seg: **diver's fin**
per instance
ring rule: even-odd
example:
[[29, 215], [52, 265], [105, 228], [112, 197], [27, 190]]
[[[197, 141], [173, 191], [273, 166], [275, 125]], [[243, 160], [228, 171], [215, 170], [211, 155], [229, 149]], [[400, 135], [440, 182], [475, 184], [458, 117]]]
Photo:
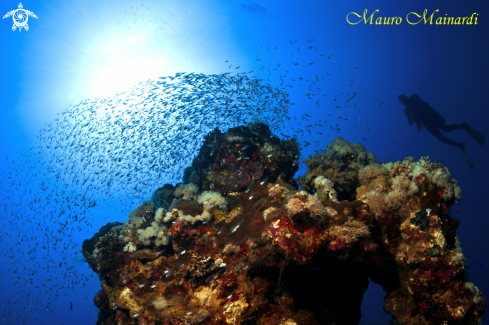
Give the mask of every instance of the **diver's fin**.
[[462, 144], [462, 148], [461, 148], [463, 152], [465, 162], [471, 171], [472, 169], [473, 171], [473, 164], [469, 156], [467, 151], [466, 146], [463, 142]]
[[463, 123], [467, 126], [467, 130], [471, 136], [478, 144], [483, 145], [485, 141], [485, 139], [480, 132], [475, 129], [476, 128], [471, 127], [468, 123]]

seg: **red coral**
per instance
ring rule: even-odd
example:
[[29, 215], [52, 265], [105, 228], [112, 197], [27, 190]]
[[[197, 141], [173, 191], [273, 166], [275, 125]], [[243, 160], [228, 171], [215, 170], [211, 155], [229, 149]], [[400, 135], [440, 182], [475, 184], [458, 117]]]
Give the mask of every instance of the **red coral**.
[[378, 246], [376, 243], [371, 240], [370, 240], [366, 239], [368, 240], [363, 240], [359, 242], [360, 251], [365, 252], [372, 252], [376, 250], [377, 250]]
[[420, 174], [416, 176], [415, 180], [414, 180], [416, 185], [419, 187], [427, 178], [425, 174]]
[[220, 275], [217, 281], [221, 284], [219, 286], [220, 290], [218, 296], [221, 299], [228, 296], [233, 291], [237, 284], [237, 279], [235, 275], [231, 273], [232, 274], [224, 275]]
[[345, 249], [349, 248], [349, 244], [345, 242], [343, 242], [339, 240], [335, 240], [331, 242], [330, 242], [328, 246], [328, 249], [332, 251], [344, 250]]
[[370, 257], [368, 261], [369, 264], [373, 264], [379, 266], [381, 265], [381, 262], [378, 256], [376, 255], [374, 255]]
[[159, 272], [155, 272], [153, 273], [152, 273], [149, 279], [154, 281], [155, 280], [159, 279], [161, 277], [161, 273]]
[[253, 279], [252, 282], [254, 286], [254, 292], [259, 293], [264, 293], [272, 285], [272, 281], [259, 277], [257, 277]]
[[443, 190], [439, 189], [437, 192], [438, 195], [440, 199], [443, 198], [444, 192]]

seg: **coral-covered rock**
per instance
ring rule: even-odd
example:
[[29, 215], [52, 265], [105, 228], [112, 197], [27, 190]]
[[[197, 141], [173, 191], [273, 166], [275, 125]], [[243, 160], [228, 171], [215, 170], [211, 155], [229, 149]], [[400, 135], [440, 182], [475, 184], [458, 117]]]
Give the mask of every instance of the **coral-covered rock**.
[[197, 174], [200, 187], [204, 190], [211, 190], [226, 194], [238, 192], [248, 189], [256, 182], [275, 182], [278, 178], [295, 185], [293, 177], [298, 168], [297, 159], [299, 148], [295, 139], [281, 140], [271, 133], [267, 125], [259, 123], [253, 125], [231, 128], [224, 134], [217, 129], [206, 137], [203, 145], [192, 166]]
[[100, 276], [103, 289], [95, 299], [103, 323], [128, 324], [355, 324], [359, 322], [362, 296], [367, 289], [369, 279], [381, 285], [387, 293], [385, 308], [399, 324], [476, 324], [486, 309], [486, 303], [477, 288], [466, 280], [465, 261], [455, 233], [459, 221], [448, 216], [448, 208], [460, 198], [460, 190], [446, 168], [423, 157], [418, 163], [411, 158], [399, 163], [377, 164], [374, 156], [359, 145], [336, 139], [327, 150], [307, 160], [308, 172], [300, 178], [302, 190], [298, 190], [292, 177], [297, 170], [298, 148], [294, 140], [280, 141], [263, 123], [230, 129], [226, 134], [216, 130], [208, 135], [192, 167], [185, 172], [186, 184], [166, 185], [156, 191], [152, 201], [146, 201], [130, 214], [130, 220], [112, 227], [108, 226], [82, 246], [88, 263]]
[[358, 174], [360, 169], [368, 165], [376, 162], [375, 156], [371, 153], [366, 151], [362, 145], [358, 144], [352, 144], [339, 137], [328, 145], [325, 151], [303, 160], [306, 164], [307, 168], [307, 173], [297, 179], [304, 190], [311, 191], [315, 188], [314, 183], [316, 178], [322, 176], [332, 182], [340, 200], [353, 200], [355, 197], [355, 192], [358, 185]]

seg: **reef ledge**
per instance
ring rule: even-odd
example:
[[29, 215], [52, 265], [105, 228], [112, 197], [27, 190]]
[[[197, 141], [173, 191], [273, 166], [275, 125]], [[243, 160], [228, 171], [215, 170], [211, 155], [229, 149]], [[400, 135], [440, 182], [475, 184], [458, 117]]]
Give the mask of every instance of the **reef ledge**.
[[466, 262], [456, 235], [459, 220], [449, 217], [449, 207], [461, 199], [461, 191], [446, 167], [422, 157], [419, 161], [407, 157], [403, 162], [377, 164], [376, 157], [362, 146], [337, 138], [322, 152], [306, 159], [307, 173], [295, 180], [300, 150], [295, 139], [281, 140], [264, 123], [231, 128], [225, 133], [215, 130], [207, 136], [191, 167], [185, 170], [183, 183], [174, 185], [167, 184], [155, 191], [151, 200], [145, 201], [129, 215], [129, 221], [105, 225], [93, 238], [83, 242], [83, 253], [90, 266], [99, 276], [102, 288], [93, 301], [100, 310], [97, 324], [265, 324], [270, 325], [359, 324], [362, 299], [370, 280], [384, 288], [386, 295], [384, 310], [391, 314], [394, 324], [478, 324], [488, 305], [477, 288], [467, 280]]

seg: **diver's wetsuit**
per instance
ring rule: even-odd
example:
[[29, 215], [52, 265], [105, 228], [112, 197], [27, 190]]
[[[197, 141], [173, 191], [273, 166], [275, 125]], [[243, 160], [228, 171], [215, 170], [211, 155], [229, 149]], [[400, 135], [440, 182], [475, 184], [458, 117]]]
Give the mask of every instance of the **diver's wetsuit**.
[[446, 123], [446, 119], [426, 102], [422, 100], [417, 94], [413, 94], [409, 97], [400, 94], [399, 99], [406, 107], [404, 111], [410, 125], [417, 123], [418, 131], [422, 131], [425, 128], [440, 141], [449, 145], [454, 146], [462, 150], [464, 154], [464, 158], [466, 163], [471, 170], [473, 169], [473, 165], [469, 157], [464, 142], [457, 142], [443, 135], [440, 131], [448, 132], [462, 129], [468, 132], [474, 139], [479, 144], [483, 145], [485, 141], [484, 137], [476, 130], [466, 123], [447, 125]]

